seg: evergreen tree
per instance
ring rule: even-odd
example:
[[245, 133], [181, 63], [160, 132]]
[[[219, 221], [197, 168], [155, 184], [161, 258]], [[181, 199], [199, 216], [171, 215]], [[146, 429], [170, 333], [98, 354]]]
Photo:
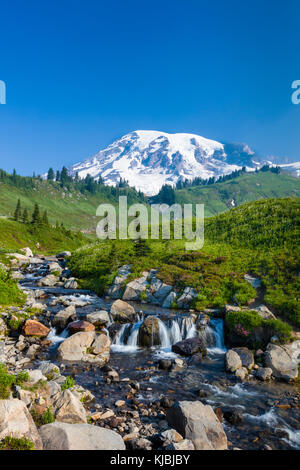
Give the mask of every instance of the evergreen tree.
[[56, 180], [57, 182], [60, 181], [60, 172], [61, 171], [57, 170], [56, 175]]
[[47, 212], [47, 210], [45, 210], [43, 214], [42, 220], [42, 224], [46, 226], [49, 226], [49, 222]]
[[146, 240], [141, 238], [138, 238], [138, 239], [134, 241], [134, 251], [136, 256], [140, 257], [145, 256], [151, 252]]
[[22, 218], [22, 222], [25, 224], [29, 223], [28, 222], [28, 212], [26, 207], [23, 212]]
[[32, 219], [31, 223], [34, 224], [39, 224], [41, 220], [40, 219], [40, 214], [39, 207], [38, 203], [35, 203], [34, 210], [32, 215]]
[[62, 184], [67, 183], [65, 182], [69, 181], [68, 171], [66, 167], [64, 166], [62, 169], [60, 176], [60, 180]]
[[47, 180], [52, 181], [53, 181], [55, 177], [54, 172], [52, 168], [49, 168], [47, 178]]
[[17, 204], [14, 214], [14, 220], [17, 221], [21, 218], [21, 203], [19, 198]]

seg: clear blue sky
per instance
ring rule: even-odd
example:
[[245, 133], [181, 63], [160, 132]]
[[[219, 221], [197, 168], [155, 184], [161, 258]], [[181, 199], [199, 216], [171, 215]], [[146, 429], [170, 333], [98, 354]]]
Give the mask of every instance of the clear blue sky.
[[245, 142], [264, 155], [274, 154], [300, 160], [300, 106], [291, 104], [291, 82], [300, 78], [299, 46], [300, 42], [300, 0], [271, 1], [263, 0], [96, 0], [11, 0], [1, 4], [0, 55], [0, 79], [5, 81], [7, 86], [7, 105], [0, 105], [0, 167], [10, 171], [14, 168], [22, 174], [42, 173], [50, 167], [60, 168], [88, 157], [126, 133], [136, 129], [152, 129], [170, 132], [191, 132], [222, 141]]

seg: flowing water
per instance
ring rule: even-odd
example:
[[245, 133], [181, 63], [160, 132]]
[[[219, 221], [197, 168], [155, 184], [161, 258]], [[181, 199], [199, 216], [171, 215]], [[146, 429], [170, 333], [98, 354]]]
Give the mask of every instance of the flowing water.
[[[240, 409], [243, 414], [243, 422], [233, 424], [224, 421], [223, 425], [229, 441], [236, 447], [244, 449], [260, 449], [265, 444], [274, 449], [300, 449], [300, 412], [296, 386], [277, 382], [261, 383], [252, 378], [242, 384], [233, 376], [225, 372], [224, 365], [225, 349], [222, 319], [212, 318], [207, 326], [199, 332], [196, 328], [193, 316], [184, 312], [176, 312], [147, 305], [132, 303], [138, 313], [136, 322], [122, 325], [112, 340], [110, 366], [118, 371], [121, 381], [117, 383], [107, 384], [101, 369], [94, 366], [78, 364], [65, 364], [67, 373], [75, 373], [76, 382], [91, 390], [96, 398], [96, 402], [112, 407], [116, 400], [126, 398], [128, 380], [138, 381], [140, 388], [139, 400], [148, 406], [165, 396], [173, 400], [199, 400], [216, 408], [235, 410]], [[170, 371], [160, 370], [157, 366], [161, 358], [174, 358], [179, 356], [172, 352], [172, 346], [175, 342], [201, 335], [205, 341], [208, 353], [206, 358], [202, 359], [197, 355], [185, 359], [188, 366], [179, 371]], [[104, 308], [109, 311], [112, 302], [100, 298], [88, 291], [68, 290], [61, 288], [41, 288], [49, 294], [47, 301], [49, 311], [56, 313], [62, 306], [49, 307], [49, 302], [58, 296], [64, 295], [66, 300], [80, 300], [90, 304], [77, 309], [78, 318], [84, 318], [87, 313]], [[145, 317], [150, 314], [157, 316], [159, 325], [159, 345], [151, 348], [143, 348], [138, 345], [139, 329]], [[58, 334], [52, 326], [48, 337], [53, 343], [45, 358], [57, 363], [56, 348], [68, 335], [67, 329]], [[36, 282], [42, 274], [36, 266], [22, 282], [25, 288], [37, 289]], [[288, 406], [277, 406], [284, 404]]]

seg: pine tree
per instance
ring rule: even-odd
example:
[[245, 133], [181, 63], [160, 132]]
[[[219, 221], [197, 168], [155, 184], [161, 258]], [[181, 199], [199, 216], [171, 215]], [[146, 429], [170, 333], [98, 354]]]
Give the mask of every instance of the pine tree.
[[22, 222], [25, 224], [29, 223], [28, 222], [28, 212], [26, 207], [23, 212], [22, 218]]
[[60, 176], [60, 180], [62, 183], [63, 184], [69, 180], [68, 171], [66, 167], [64, 166], [62, 169]]
[[47, 210], [45, 210], [43, 214], [42, 220], [42, 224], [46, 226], [49, 226], [49, 222], [47, 212]]
[[60, 172], [61, 171], [57, 170], [56, 175], [56, 180], [57, 182], [60, 181]]
[[17, 221], [20, 219], [21, 215], [21, 203], [19, 198], [17, 204], [14, 214], [14, 220]]
[[31, 223], [34, 224], [39, 224], [41, 220], [40, 219], [40, 215], [39, 206], [36, 202], [35, 204], [34, 209], [32, 216], [32, 220]]
[[54, 172], [52, 168], [49, 168], [47, 178], [47, 180], [52, 181], [53, 181], [55, 177]]

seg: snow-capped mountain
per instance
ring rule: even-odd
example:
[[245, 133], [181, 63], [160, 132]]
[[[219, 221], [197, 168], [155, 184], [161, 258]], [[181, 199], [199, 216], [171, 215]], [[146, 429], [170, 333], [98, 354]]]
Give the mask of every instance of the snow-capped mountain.
[[97, 179], [101, 176], [107, 185], [115, 185], [121, 178], [127, 180], [130, 186], [142, 191], [148, 195], [154, 195], [158, 193], [163, 184], [175, 185], [178, 180], [193, 179], [197, 177], [206, 178], [228, 174], [244, 166], [249, 170], [253, 170], [265, 163], [245, 144], [223, 144], [219, 142], [207, 139], [198, 135], [183, 133], [171, 134], [155, 131], [137, 130], [124, 136], [93, 156], [79, 163], [72, 165], [69, 169], [70, 174], [74, 175], [78, 173], [79, 177], [83, 178], [88, 174]]

